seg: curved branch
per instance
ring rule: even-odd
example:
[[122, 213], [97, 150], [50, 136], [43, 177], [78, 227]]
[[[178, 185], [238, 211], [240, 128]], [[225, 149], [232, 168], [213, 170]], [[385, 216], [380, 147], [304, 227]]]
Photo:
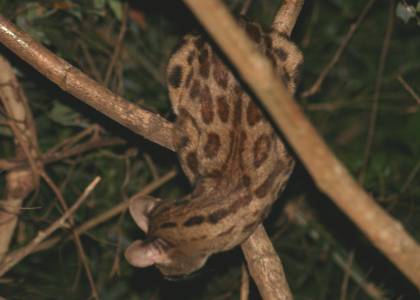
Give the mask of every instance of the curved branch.
[[58, 57], [39, 43], [34, 40], [27, 34], [20, 30], [0, 14], [0, 42], [46, 77], [56, 84], [62, 89], [119, 123], [149, 140], [171, 150], [174, 150], [173, 139], [173, 125], [161, 116], [143, 109], [115, 94], [100, 84], [89, 77], [81, 71], [64, 60]]
[[420, 289], [420, 246], [404, 229], [400, 222], [389, 215], [353, 178], [349, 172], [330, 150], [322, 138], [307, 118], [281, 81], [276, 76], [268, 60], [259, 53], [220, 1], [194, 0], [184, 0], [235, 66], [241, 76], [248, 84], [259, 98], [277, 126], [281, 129], [311, 175], [319, 188], [323, 192], [350, 218], [375, 246], [416, 286]]

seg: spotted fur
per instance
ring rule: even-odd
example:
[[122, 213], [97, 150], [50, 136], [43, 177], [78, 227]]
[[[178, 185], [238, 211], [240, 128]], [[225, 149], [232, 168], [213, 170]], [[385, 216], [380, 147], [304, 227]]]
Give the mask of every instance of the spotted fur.
[[[279, 192], [283, 189], [293, 168], [294, 162], [282, 141], [236, 76], [213, 47], [200, 36], [189, 36], [184, 38], [182, 43], [171, 57], [167, 69], [169, 95], [174, 111], [177, 116], [175, 138], [180, 164], [194, 189], [192, 193], [181, 200], [169, 201], [153, 201], [150, 205], [134, 205], [130, 210], [135, 218], [140, 215], [138, 224], [146, 228], [148, 240], [137, 244], [131, 248], [131, 261], [135, 263], [133, 256], [141, 254], [148, 255], [153, 252], [157, 243], [157, 258], [147, 262], [156, 265], [166, 276], [183, 275], [188, 274], [202, 267], [211, 254], [230, 249], [244, 241], [266, 217]], [[271, 60], [274, 70], [285, 83], [291, 92], [295, 91], [302, 59], [301, 53], [285, 34], [272, 30], [264, 32], [258, 24], [242, 21], [241, 25], [263, 53]], [[146, 259], [138, 258], [138, 266], [146, 265]], [[145, 207], [141, 213], [136, 215], [135, 207]], [[146, 226], [143, 219], [147, 219]]]

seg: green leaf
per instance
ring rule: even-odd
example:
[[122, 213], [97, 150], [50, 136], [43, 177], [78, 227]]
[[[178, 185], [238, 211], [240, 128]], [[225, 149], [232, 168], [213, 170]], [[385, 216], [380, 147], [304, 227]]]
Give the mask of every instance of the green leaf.
[[122, 15], [123, 11], [121, 2], [118, 0], [108, 0], [108, 4], [111, 9], [116, 17], [119, 21], [122, 19]]

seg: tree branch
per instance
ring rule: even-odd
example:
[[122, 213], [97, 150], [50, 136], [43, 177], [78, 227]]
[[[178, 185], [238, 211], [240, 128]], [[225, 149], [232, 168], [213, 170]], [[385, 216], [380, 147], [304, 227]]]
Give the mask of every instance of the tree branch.
[[369, 196], [355, 180], [344, 166], [333, 154], [316, 130], [311, 124], [281, 81], [277, 78], [267, 58], [258, 52], [230, 14], [226, 7], [219, 1], [193, 0], [184, 0], [238, 70], [239, 74], [249, 85], [264, 105], [276, 124], [281, 129], [311, 175], [320, 190], [329, 196], [332, 201], [350, 218], [367, 237], [413, 284], [420, 288], [420, 247], [417, 243], [404, 229], [400, 222], [393, 218]]
[[173, 139], [173, 125], [168, 121], [157, 114], [145, 110], [115, 94], [100, 84], [89, 77], [77, 68], [57, 56], [34, 40], [27, 34], [21, 31], [5, 18], [0, 15], [0, 42], [46, 77], [56, 84], [62, 89], [89, 105], [110, 118], [149, 140], [171, 150], [174, 150]]

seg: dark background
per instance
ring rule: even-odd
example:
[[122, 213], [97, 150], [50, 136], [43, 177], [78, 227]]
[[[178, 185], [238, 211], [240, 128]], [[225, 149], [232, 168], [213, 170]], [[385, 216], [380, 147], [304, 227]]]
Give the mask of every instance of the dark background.
[[[320, 92], [308, 98], [298, 96], [313, 84], [324, 67], [332, 58], [352, 23], [356, 21], [367, 1], [357, 0], [315, 0], [306, 2], [292, 37], [306, 56], [303, 78], [297, 94], [298, 100], [308, 116], [338, 157], [357, 179], [365, 167], [363, 186], [388, 213], [398, 219], [415, 239], [420, 239], [420, 189], [418, 172], [420, 167], [420, 104], [405, 89], [397, 78], [401, 76], [416, 92], [420, 94], [420, 28], [415, 17], [406, 23], [393, 12], [393, 30], [385, 63], [369, 163], [365, 164], [363, 157], [385, 32], [391, 19], [389, 12], [391, 1], [376, 1], [336, 65], [328, 75]], [[129, 14], [122, 52], [114, 67], [108, 87], [134, 102], [173, 120], [165, 85], [165, 66], [172, 49], [184, 33], [202, 30], [189, 11], [180, 1], [165, 0], [120, 2], [116, 0], [60, 1], [0, 1], [0, 12], [61, 57], [72, 63], [97, 80], [103, 82], [118, 37], [125, 5]], [[349, 220], [316, 187], [302, 165], [298, 165], [286, 190], [277, 202], [265, 225], [283, 262], [291, 288], [296, 299], [418, 299], [417, 291], [361, 234]], [[161, 176], [175, 166], [180, 174], [154, 194], [163, 198], [181, 197], [191, 190], [178, 165], [175, 154], [140, 138], [66, 94], [0, 45], [0, 53], [10, 60], [26, 93], [35, 118], [40, 148], [44, 151], [96, 123], [107, 129], [105, 135], [124, 138], [127, 143], [121, 146], [102, 148], [48, 166], [47, 171], [58, 184], [69, 203], [73, 202], [96, 174], [104, 178], [91, 198], [76, 214], [76, 221], [80, 224], [117, 204], [153, 180], [153, 169]], [[128, 215], [121, 215], [89, 231], [82, 239], [101, 299], [238, 299], [243, 258], [239, 249], [214, 256], [198, 276], [181, 282], [166, 282], [155, 268], [141, 270], [130, 267], [122, 257], [122, 250], [141, 234]], [[10, 299], [89, 299], [89, 286], [73, 242], [64, 242], [52, 248], [29, 256], [0, 279], [0, 295]], [[26, 244], [42, 229], [59, 217], [62, 212], [50, 189], [43, 183], [38, 193], [30, 197], [24, 205], [37, 208], [23, 212], [13, 249]], [[268, 27], [281, 1], [259, 0], [252, 2], [248, 15]], [[14, 157], [12, 133], [4, 126], [0, 126], [0, 157]], [[243, 5], [243, 0], [224, 1], [236, 15]], [[119, 273], [111, 273], [116, 259], [119, 263]], [[258, 299], [256, 288], [252, 286], [251, 299]], [[1, 193], [4, 189], [4, 175], [0, 180]], [[417, 1], [407, 1], [405, 5], [417, 5]]]

